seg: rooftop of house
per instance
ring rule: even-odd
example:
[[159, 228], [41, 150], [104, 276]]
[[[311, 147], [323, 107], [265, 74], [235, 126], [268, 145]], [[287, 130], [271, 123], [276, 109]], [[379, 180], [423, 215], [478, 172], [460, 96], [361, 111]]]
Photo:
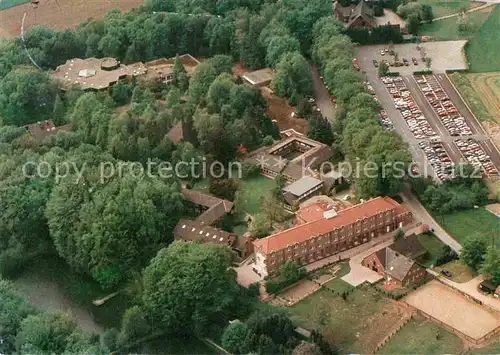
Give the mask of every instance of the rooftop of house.
[[184, 198], [189, 201], [196, 205], [207, 207], [209, 208], [197, 217], [196, 221], [204, 225], [210, 225], [218, 220], [228, 213], [230, 213], [233, 207], [233, 202], [227, 200], [221, 199], [215, 196], [198, 191], [182, 188], [181, 192]]
[[398, 239], [392, 244], [389, 247], [393, 250], [411, 259], [415, 259], [427, 253], [427, 249], [422, 245], [415, 234], [410, 234], [412, 235], [405, 236]]
[[415, 263], [413, 260], [397, 252], [388, 247], [381, 250], [385, 253], [385, 262], [383, 263], [385, 271], [385, 273], [400, 281], [403, 281], [410, 270]]
[[254, 245], [257, 249], [266, 254], [282, 249], [289, 245], [303, 242], [317, 236], [325, 234], [343, 226], [347, 226], [357, 221], [374, 216], [383, 211], [391, 210], [400, 211], [407, 211], [404, 206], [400, 209], [397, 202], [388, 197], [377, 197], [345, 209], [340, 211], [331, 218], [324, 218], [295, 226], [291, 228], [277, 233], [265, 238], [254, 241]]
[[[164, 78], [168, 75], [172, 74], [173, 72], [175, 61], [175, 57], [167, 59], [163, 58], [158, 59], [145, 63], [148, 70], [147, 76], [149, 77]], [[199, 61], [195, 58], [188, 54], [184, 54], [179, 56], [179, 58], [185, 69], [188, 75], [191, 75], [195, 71]]]
[[237, 238], [235, 234], [227, 232], [217, 228], [201, 224], [200, 222], [186, 219], [181, 219], [176, 226], [174, 230], [174, 236], [176, 239], [180, 239], [192, 241], [206, 242], [210, 242], [218, 244], [231, 245], [235, 242]]
[[68, 131], [72, 129], [72, 124], [61, 125], [56, 127], [52, 120], [46, 120], [45, 121], [41, 121], [24, 126], [25, 130], [30, 134], [35, 141], [40, 142], [45, 138], [51, 135], [53, 135], [60, 131]]
[[[310, 170], [315, 168], [333, 156], [332, 148], [327, 145], [309, 138], [299, 133], [288, 131], [282, 134], [282, 139], [269, 147], [263, 147], [251, 152], [248, 156], [249, 159], [260, 166], [275, 172], [290, 176], [294, 180], [298, 180], [304, 176], [305, 170]], [[310, 147], [306, 151], [289, 160], [284, 156], [280, 155], [279, 150], [291, 144], [299, 144], [303, 147]], [[307, 169], [302, 168], [307, 166]]]
[[251, 84], [254, 85], [260, 85], [264, 83], [266, 83], [270, 81], [274, 78], [274, 73], [272, 69], [268, 68], [264, 68], [264, 69], [257, 70], [252, 72], [244, 73], [243, 78]]
[[305, 223], [322, 219], [324, 216], [324, 212], [331, 209], [335, 209], [332, 206], [325, 202], [317, 202], [302, 208], [296, 213], [297, 218], [300, 222]]
[[323, 181], [309, 176], [305, 176], [285, 187], [283, 189], [284, 192], [288, 192], [297, 197], [298, 197], [319, 186], [323, 184]]
[[147, 68], [141, 63], [136, 63], [129, 66], [121, 64], [113, 58], [89, 58], [85, 59], [76, 58], [68, 60], [65, 64], [60, 65], [51, 75], [62, 81], [63, 85], [67, 87], [74, 85], [78, 85], [84, 90], [99, 90], [104, 89], [115, 83], [120, 79], [130, 76], [134, 76], [143, 75], [147, 72]]

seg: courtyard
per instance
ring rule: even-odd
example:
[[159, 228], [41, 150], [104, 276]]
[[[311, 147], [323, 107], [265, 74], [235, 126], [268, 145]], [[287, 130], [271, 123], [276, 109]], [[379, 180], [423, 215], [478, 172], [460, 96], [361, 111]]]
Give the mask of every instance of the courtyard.
[[407, 296], [404, 299], [408, 304], [450, 327], [474, 339], [479, 339], [486, 335], [500, 326], [500, 313], [488, 309], [468, 299], [458, 292], [436, 280], [433, 280]]

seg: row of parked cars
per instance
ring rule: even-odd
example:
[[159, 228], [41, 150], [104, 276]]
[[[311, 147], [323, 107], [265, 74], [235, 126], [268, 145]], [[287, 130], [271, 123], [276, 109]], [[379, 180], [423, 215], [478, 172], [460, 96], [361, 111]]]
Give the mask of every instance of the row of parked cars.
[[381, 123], [384, 128], [389, 131], [393, 131], [394, 129], [394, 127], [392, 122], [389, 118], [388, 114], [387, 113], [384, 109], [382, 109], [379, 114], [380, 120]]
[[399, 76], [395, 77], [388, 77], [382, 77], [381, 79], [389, 92], [390, 96], [393, 98], [395, 107], [399, 110], [402, 116], [405, 120], [415, 138], [420, 139], [435, 137], [436, 133], [431, 126], [428, 121], [423, 115], [419, 107], [415, 102], [402, 77]]
[[465, 139], [459, 139], [455, 141], [455, 143], [469, 164], [473, 165], [474, 167], [482, 169], [483, 173], [488, 176], [498, 176], [499, 172], [489, 157], [478, 142], [471, 138]]
[[431, 140], [429, 141], [423, 141], [419, 142], [419, 146], [424, 152], [429, 162], [435, 171], [438, 178], [442, 181], [453, 177], [453, 170], [454, 164], [445, 149], [442, 143], [435, 140]]
[[473, 133], [470, 127], [467, 123], [464, 117], [462, 117], [447, 95], [443, 88], [434, 75], [415, 75], [414, 78], [423, 94], [451, 136], [457, 136], [472, 135]]

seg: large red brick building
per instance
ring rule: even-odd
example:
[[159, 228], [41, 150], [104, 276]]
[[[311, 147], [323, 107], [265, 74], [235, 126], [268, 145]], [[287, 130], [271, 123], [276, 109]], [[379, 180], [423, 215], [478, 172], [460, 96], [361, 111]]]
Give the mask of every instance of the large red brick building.
[[337, 212], [331, 210], [325, 212], [322, 218], [310, 221], [253, 242], [255, 251], [255, 270], [262, 276], [266, 276], [276, 271], [280, 265], [286, 261], [295, 261], [301, 266], [327, 257], [367, 242], [379, 235], [393, 231], [410, 223], [412, 219], [412, 215], [405, 207], [388, 197], [378, 197]]

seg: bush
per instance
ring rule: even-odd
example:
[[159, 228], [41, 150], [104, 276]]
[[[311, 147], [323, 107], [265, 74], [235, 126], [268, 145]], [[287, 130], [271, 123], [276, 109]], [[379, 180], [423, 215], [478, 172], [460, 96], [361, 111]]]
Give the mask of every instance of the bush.
[[440, 251], [436, 261], [436, 266], [439, 266], [447, 263], [454, 260], [458, 259], [458, 256], [456, 252], [451, 249], [448, 245], [443, 245]]
[[258, 297], [260, 294], [260, 284], [259, 282], [255, 282], [255, 283], [250, 284], [248, 288], [248, 295], [251, 297]]

